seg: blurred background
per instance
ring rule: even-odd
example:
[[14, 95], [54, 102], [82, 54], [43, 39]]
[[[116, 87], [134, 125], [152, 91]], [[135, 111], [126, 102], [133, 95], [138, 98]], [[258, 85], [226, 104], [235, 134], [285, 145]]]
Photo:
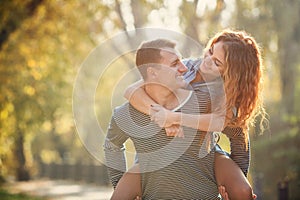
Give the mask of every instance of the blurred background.
[[[263, 134], [255, 128], [251, 128], [251, 146], [252, 156], [249, 178], [259, 199], [300, 199], [300, 183], [299, 179], [300, 167], [300, 107], [297, 103], [300, 99], [300, 56], [300, 0], [292, 0], [175, 0], [79, 0], [75, 1], [55, 0], [0, 0], [0, 7], [0, 180], [2, 185], [13, 182], [38, 180], [43, 179], [77, 181], [96, 184], [110, 187], [105, 166], [88, 153], [77, 134], [72, 111], [72, 93], [77, 73], [84, 60], [94, 48], [114, 35], [123, 32], [145, 27], [165, 28], [185, 34], [204, 46], [210, 37], [225, 28], [230, 28], [244, 30], [254, 36], [261, 46], [265, 68], [265, 104], [269, 117], [269, 126]], [[110, 75], [99, 83], [96, 94], [96, 112], [100, 125], [105, 130], [110, 119], [113, 107], [111, 101], [112, 97], [111, 88], [115, 84]], [[129, 54], [115, 63], [129, 69], [134, 68], [133, 56]], [[114, 106], [125, 101], [121, 89], [114, 92]], [[109, 72], [119, 77], [126, 72], [117, 67], [111, 67]], [[128, 41], [134, 41], [135, 35], [127, 34]], [[131, 82], [136, 80], [132, 77]]]

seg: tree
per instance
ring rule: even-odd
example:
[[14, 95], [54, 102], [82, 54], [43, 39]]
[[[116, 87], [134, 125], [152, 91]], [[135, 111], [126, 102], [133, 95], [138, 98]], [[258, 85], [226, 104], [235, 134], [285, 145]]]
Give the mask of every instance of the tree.
[[[70, 3], [66, 3], [63, 1], [40, 1], [34, 13], [24, 11], [21, 19], [12, 31], [8, 31], [9, 35], [3, 44], [0, 54], [1, 87], [0, 110], [1, 115], [0, 122], [0, 139], [2, 144], [8, 144], [1, 147], [1, 160], [4, 166], [4, 170], [7, 174], [16, 175], [18, 180], [28, 180], [30, 177], [29, 167], [33, 165], [30, 144], [35, 135], [42, 133], [41, 128], [43, 124], [49, 122], [53, 127], [57, 127], [56, 123], [67, 116], [71, 117], [71, 108], [72, 78], [75, 74], [77, 68], [80, 63], [89, 50], [94, 46], [90, 36], [90, 24], [102, 19], [97, 19], [90, 21], [91, 11], [94, 16], [94, 10], [89, 10], [88, 5], [95, 5], [91, 8], [100, 10], [105, 7], [100, 5], [95, 1], [86, 2], [84, 1], [78, 1]], [[8, 6], [14, 6], [15, 10], [21, 10], [27, 8], [29, 0], [22, 4], [6, 3], [2, 9], [9, 12]], [[87, 12], [79, 13], [74, 11], [86, 8]], [[13, 21], [17, 19], [11, 19], [7, 21]], [[5, 16], [2, 20], [6, 20]], [[9, 149], [13, 149], [12, 153]]]
[[[9, 38], [9, 36], [21, 26], [23, 21], [28, 18], [34, 15], [35, 11], [39, 5], [43, 3], [43, 0], [19, 1], [20, 0], [14, 1], [5, 0], [1, 2], [0, 13], [0, 18], [2, 21], [0, 29], [0, 49], [1, 51], [3, 45]], [[15, 14], [11, 15], [12, 11]]]

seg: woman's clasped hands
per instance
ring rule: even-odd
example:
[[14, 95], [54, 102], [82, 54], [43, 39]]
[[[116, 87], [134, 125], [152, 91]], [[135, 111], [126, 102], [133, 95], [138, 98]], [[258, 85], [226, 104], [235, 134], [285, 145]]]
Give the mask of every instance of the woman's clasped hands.
[[151, 121], [152, 121], [159, 125], [161, 128], [165, 128], [166, 134], [168, 136], [176, 137], [180, 137], [182, 138], [184, 137], [184, 133], [182, 128], [178, 123], [178, 122], [180, 119], [180, 113], [177, 113], [164, 108], [164, 107], [158, 104], [155, 104], [151, 105], [151, 111], [150, 113], [151, 117]]

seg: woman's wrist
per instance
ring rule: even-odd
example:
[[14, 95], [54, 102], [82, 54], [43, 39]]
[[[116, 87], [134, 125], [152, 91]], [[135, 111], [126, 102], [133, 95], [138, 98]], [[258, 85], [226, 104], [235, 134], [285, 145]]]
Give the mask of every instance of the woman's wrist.
[[173, 124], [177, 125], [181, 125], [181, 113], [179, 112], [171, 112], [171, 119], [173, 123]]

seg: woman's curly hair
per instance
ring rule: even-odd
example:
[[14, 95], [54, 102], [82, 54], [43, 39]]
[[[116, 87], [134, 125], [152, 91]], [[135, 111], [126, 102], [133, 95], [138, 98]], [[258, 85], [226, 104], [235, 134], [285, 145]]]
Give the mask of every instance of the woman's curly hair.
[[224, 30], [213, 37], [208, 43], [207, 48], [209, 48], [218, 42], [223, 42], [223, 46], [225, 53], [225, 69], [222, 75], [225, 90], [226, 100], [226, 112], [231, 114], [234, 107], [237, 111], [236, 116], [228, 115], [226, 120], [229, 126], [236, 127], [242, 127], [246, 129], [255, 122], [255, 118], [260, 115], [262, 120], [260, 126], [263, 130], [262, 122], [265, 118], [266, 114], [263, 105], [262, 93], [263, 75], [263, 67], [260, 49], [254, 38], [243, 31]]

